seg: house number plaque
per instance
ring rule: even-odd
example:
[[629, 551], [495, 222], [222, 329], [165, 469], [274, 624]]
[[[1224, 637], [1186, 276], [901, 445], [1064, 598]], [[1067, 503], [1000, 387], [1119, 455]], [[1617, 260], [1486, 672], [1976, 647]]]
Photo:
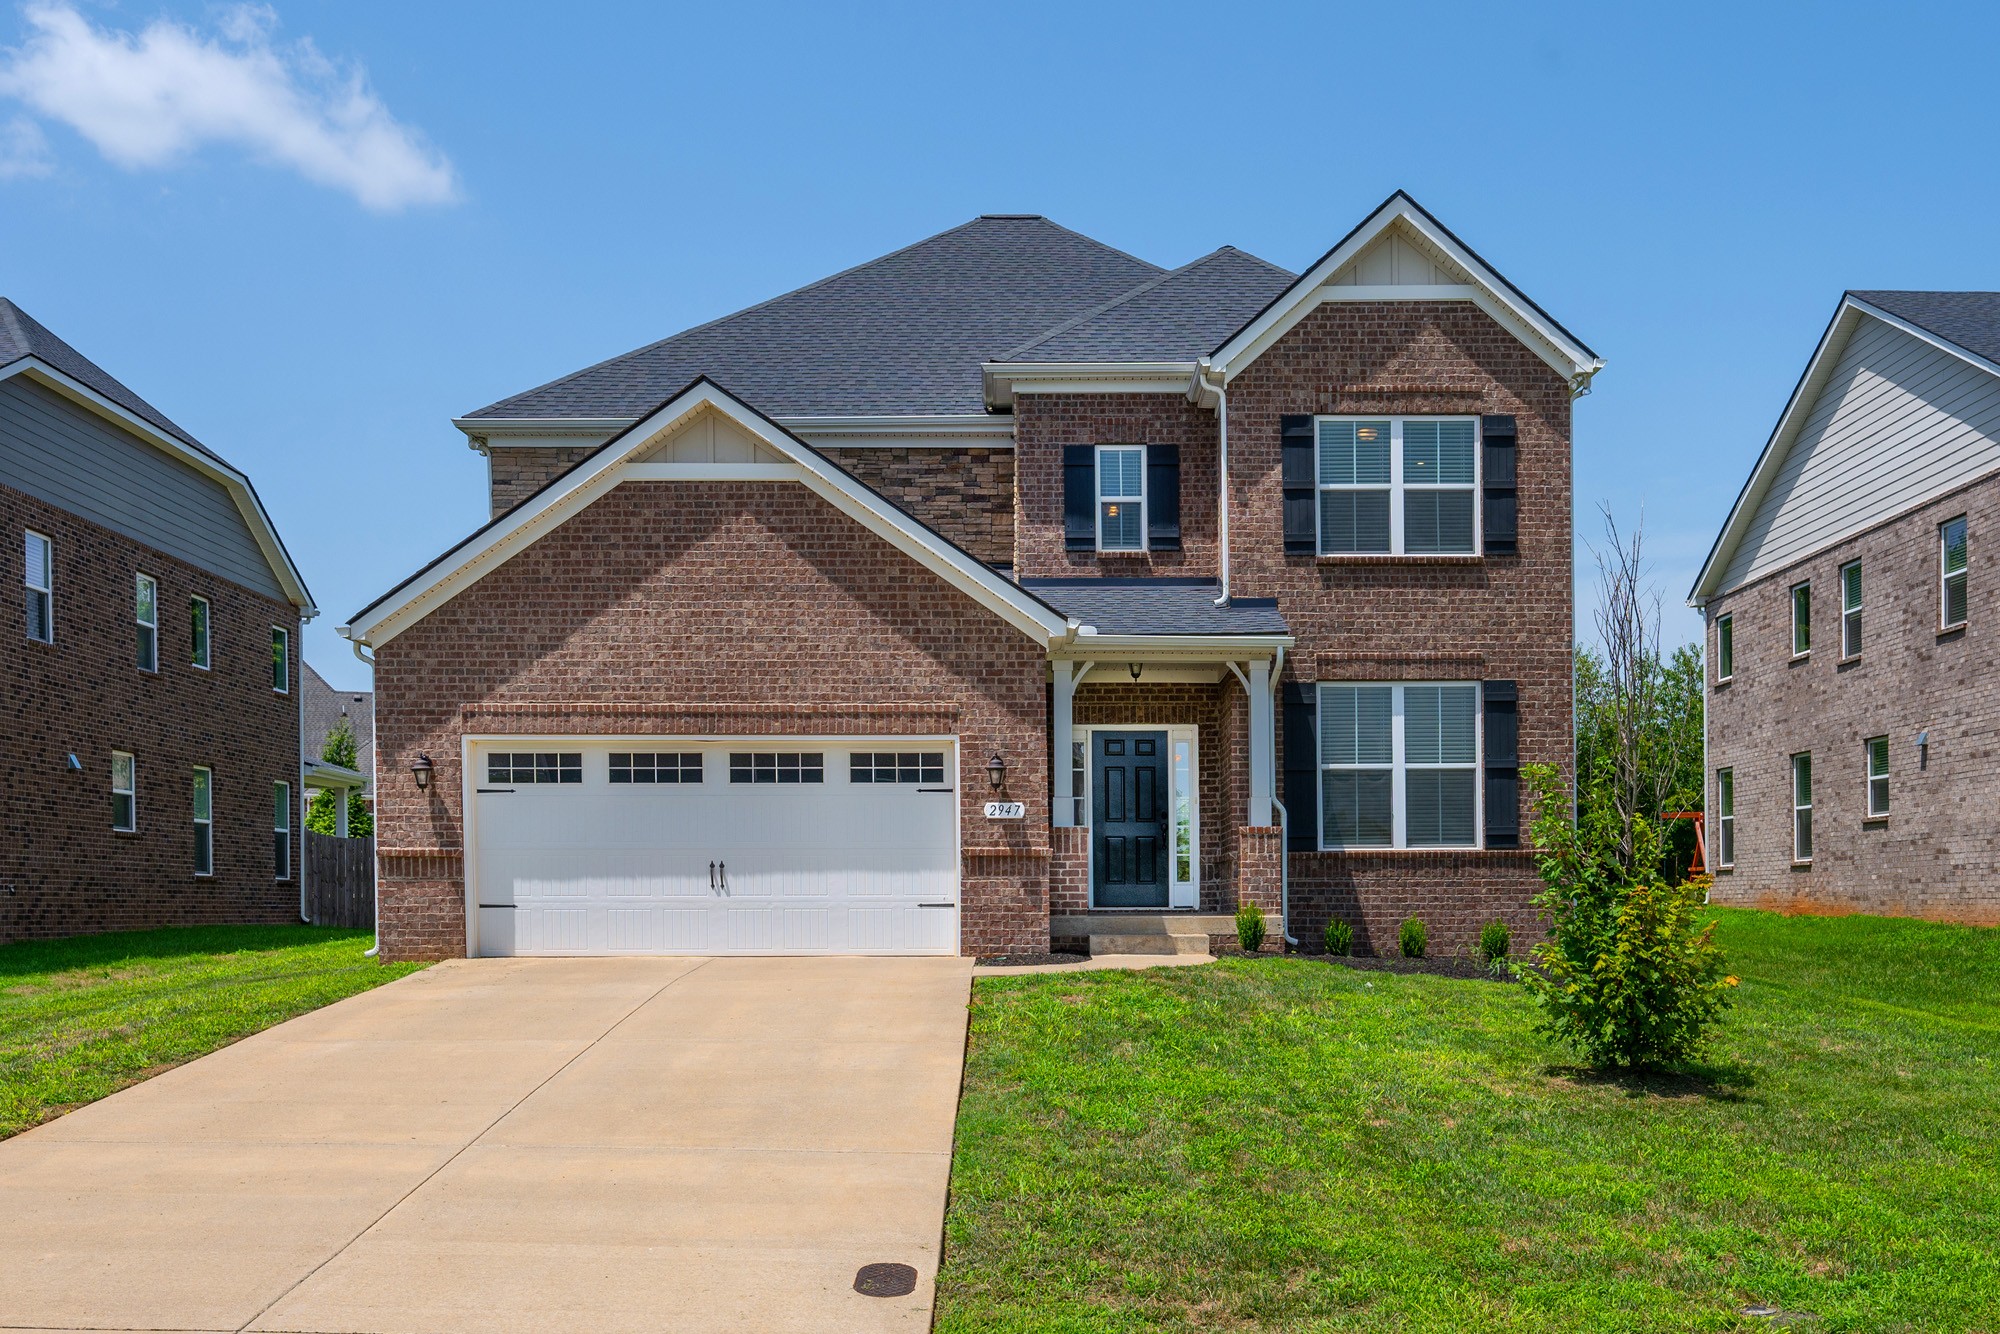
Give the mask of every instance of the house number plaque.
[[988, 801], [984, 808], [985, 817], [990, 820], [1023, 819], [1025, 814], [1025, 803], [1015, 801]]

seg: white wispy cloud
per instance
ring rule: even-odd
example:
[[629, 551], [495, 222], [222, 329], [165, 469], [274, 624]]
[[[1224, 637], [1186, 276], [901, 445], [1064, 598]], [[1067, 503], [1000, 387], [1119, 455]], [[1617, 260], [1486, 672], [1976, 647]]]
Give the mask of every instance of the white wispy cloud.
[[[348, 193], [369, 209], [385, 212], [453, 202], [460, 192], [452, 164], [416, 130], [396, 120], [370, 87], [360, 67], [330, 62], [309, 39], [279, 45], [273, 38], [277, 17], [269, 7], [245, 5], [225, 11], [212, 34], [170, 20], [160, 18], [136, 33], [97, 28], [72, 5], [35, 0], [22, 10], [29, 32], [23, 44], [0, 55], [0, 90], [41, 116], [71, 126], [114, 163], [129, 169], [170, 167], [208, 145], [236, 146], [258, 160], [291, 168], [309, 180]], [[19, 121], [39, 155], [28, 160], [47, 162], [36, 123]], [[10, 128], [0, 124], [0, 174], [5, 174]]]
[[18, 116], [0, 122], [0, 180], [48, 174], [53, 168], [46, 138], [38, 124], [25, 116]]

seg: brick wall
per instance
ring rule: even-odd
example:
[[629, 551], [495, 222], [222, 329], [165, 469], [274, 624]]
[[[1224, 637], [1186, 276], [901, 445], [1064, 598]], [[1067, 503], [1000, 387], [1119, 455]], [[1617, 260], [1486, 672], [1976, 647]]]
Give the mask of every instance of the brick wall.
[[532, 495], [548, 482], [594, 452], [599, 446], [595, 443], [581, 443], [575, 446], [553, 447], [489, 446], [488, 455], [491, 515], [498, 516]]
[[[183, 924], [298, 920], [299, 882], [273, 880], [273, 782], [292, 783], [293, 877], [300, 859], [297, 610], [0, 485], [0, 531], [15, 563], [0, 587], [0, 696], [6, 700], [6, 722], [0, 729], [0, 941]], [[25, 528], [54, 541], [54, 644], [27, 640], [25, 597], [19, 562]], [[141, 572], [159, 581], [159, 672], [137, 670], [133, 580]], [[193, 875], [192, 768], [213, 768], [214, 876]], [[138, 829], [129, 835], [111, 831], [110, 754], [115, 748], [135, 755]], [[211, 600], [212, 668], [206, 672], [190, 666], [190, 595]], [[271, 690], [271, 628], [291, 630], [293, 694]], [[65, 767], [72, 752], [83, 763], [81, 773]]]
[[[1502, 679], [1519, 683], [1522, 763], [1571, 764], [1572, 551], [1569, 393], [1565, 380], [1471, 302], [1322, 304], [1232, 382], [1229, 393], [1233, 584], [1239, 595], [1275, 597], [1298, 642], [1286, 666], [1287, 679]], [[1445, 559], [1287, 556], [1283, 548], [1280, 417], [1290, 413], [1512, 414], [1519, 430], [1519, 554]], [[1504, 918], [1519, 936], [1534, 926], [1528, 901], [1539, 885], [1528, 859], [1514, 852], [1291, 854], [1293, 929], [1302, 942], [1315, 947], [1329, 912], [1340, 912], [1357, 926], [1358, 946], [1394, 947], [1394, 922], [1411, 913], [1425, 917], [1435, 953], [1469, 951], [1484, 920]], [[1293, 820], [1314, 820], [1312, 811], [1292, 811]]]
[[[2000, 919], [2000, 709], [2000, 625], [1995, 625], [1995, 535], [2000, 533], [2000, 475], [1993, 475], [1715, 600], [1706, 609], [1709, 645], [1708, 758], [1711, 813], [1717, 769], [1734, 770], [1735, 868], [1720, 868], [1719, 828], [1712, 814], [1707, 826], [1716, 902], [1789, 910], [1886, 913], [1990, 924]], [[1968, 622], [1962, 630], [1941, 633], [1939, 524], [1960, 515], [1968, 517]], [[1792, 864], [1791, 755], [1810, 751], [1814, 761], [1813, 856], [1809, 867]], [[1859, 657], [1842, 660], [1839, 567], [1858, 558], [1863, 564], [1863, 639]], [[1890, 738], [1890, 805], [1887, 819], [1867, 818], [1864, 744], [1877, 735]], [[1790, 588], [1807, 580], [1813, 591], [1811, 653], [1792, 658]], [[1733, 680], [1714, 684], [1716, 617], [1733, 616]], [[1920, 731], [1929, 733], [1927, 755], [1914, 744]]]
[[[1217, 449], [1215, 413], [1191, 405], [1182, 394], [1023, 394], [1016, 399], [1015, 420], [1018, 509], [1013, 542], [1015, 570], [1022, 577], [1093, 576], [1213, 576], [1217, 569]], [[1104, 443], [1176, 444], [1180, 445], [1182, 550], [1175, 552], [1137, 553], [1068, 552], [1064, 544], [1063, 446]]]
[[822, 452], [862, 481], [982, 561], [1004, 565], [1013, 559], [1014, 451], [1005, 449], [979, 448], [828, 448]]
[[[626, 482], [377, 651], [378, 823], [383, 859], [381, 895], [385, 955], [392, 958], [449, 956], [464, 950], [459, 740], [469, 731], [556, 731], [565, 716], [581, 731], [894, 733], [909, 730], [909, 709], [952, 716], [960, 738], [964, 871], [961, 919], [965, 949], [982, 953], [1047, 948], [1046, 666], [1043, 649], [802, 488], [791, 484]], [[986, 822], [986, 759], [997, 750], [1008, 760], [1007, 798], [1027, 803], [1024, 821]], [[420, 750], [437, 764], [432, 790], [421, 797], [403, 775]]]

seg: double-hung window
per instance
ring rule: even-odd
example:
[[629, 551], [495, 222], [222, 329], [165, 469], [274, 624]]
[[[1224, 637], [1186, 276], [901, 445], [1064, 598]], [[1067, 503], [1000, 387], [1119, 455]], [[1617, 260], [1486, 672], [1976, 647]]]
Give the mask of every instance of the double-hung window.
[[[274, 782], [273, 787], [273, 837], [274, 879], [281, 881], [291, 879], [291, 790], [289, 782]], [[335, 799], [346, 800], [344, 792]]]
[[1869, 818], [1883, 818], [1889, 814], [1889, 740], [1886, 735], [1869, 739], [1866, 743], [1866, 772], [1867, 776], [1866, 809]]
[[1145, 505], [1146, 449], [1142, 446], [1105, 445], [1097, 447], [1097, 488], [1098, 546], [1101, 551], [1144, 551], [1146, 546]]
[[1319, 689], [1321, 781], [1321, 847], [1331, 849], [1475, 847], [1478, 841], [1479, 686], [1471, 683], [1340, 683], [1323, 683]]
[[1317, 429], [1318, 550], [1323, 555], [1366, 554], [1451, 555], [1477, 552], [1478, 425], [1475, 418], [1341, 418], [1319, 418]]
[[1940, 525], [1941, 593], [1941, 628], [1949, 630], [1963, 626], [1967, 619], [1967, 574], [1968, 566], [1967, 519], [1962, 516]]
[[281, 694], [289, 693], [289, 632], [281, 627], [272, 627], [272, 690]]
[[26, 595], [26, 631], [28, 638], [45, 643], [53, 643], [52, 604], [52, 543], [47, 536], [28, 530], [25, 534], [24, 567], [24, 580]]
[[208, 599], [198, 596], [191, 596], [189, 605], [191, 638], [190, 643], [191, 665], [198, 669], [207, 670], [211, 668], [211, 607]]
[[1812, 758], [1809, 752], [1791, 756], [1793, 807], [1793, 861], [1801, 865], [1812, 861], [1812, 811], [1813, 805], [1812, 782]]
[[1795, 658], [1809, 655], [1811, 644], [1811, 589], [1809, 583], [1802, 583], [1792, 587], [1790, 591], [1792, 634], [1792, 654]]
[[116, 832], [136, 832], [136, 764], [134, 756], [128, 753], [113, 751], [111, 758], [111, 783], [112, 829]]
[[142, 672], [156, 672], [158, 668], [158, 582], [150, 576], [139, 574], [136, 578], [135, 603], [135, 617], [137, 633], [137, 666]]
[[1841, 652], [1843, 659], [1860, 656], [1862, 643], [1862, 568], [1859, 560], [1845, 565], [1840, 570], [1842, 601], [1842, 637]]
[[1729, 682], [1733, 677], [1733, 614], [1724, 614], [1717, 617], [1716, 679], [1718, 683]]
[[1718, 831], [1717, 861], [1720, 868], [1732, 868], [1734, 864], [1734, 799], [1733, 768], [1722, 768], [1717, 771], [1717, 791]]
[[192, 800], [192, 818], [194, 833], [194, 874], [199, 877], [213, 876], [212, 769], [198, 766], [193, 769]]

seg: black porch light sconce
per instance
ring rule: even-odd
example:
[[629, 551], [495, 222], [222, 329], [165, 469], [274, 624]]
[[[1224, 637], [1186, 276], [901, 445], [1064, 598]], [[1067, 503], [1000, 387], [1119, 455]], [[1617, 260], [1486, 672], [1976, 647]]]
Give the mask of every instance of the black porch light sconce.
[[1134, 661], [1128, 664], [1128, 668], [1131, 678], [1135, 683], [1139, 681], [1141, 677], [1143, 669], [1143, 663]]
[[995, 752], [988, 761], [986, 768], [990, 787], [995, 790], [1001, 789], [1004, 785], [1006, 770], [1006, 765], [1001, 753]]
[[411, 763], [411, 771], [419, 792], [427, 791], [431, 781], [434, 765], [427, 753], [420, 753], [419, 757]]

